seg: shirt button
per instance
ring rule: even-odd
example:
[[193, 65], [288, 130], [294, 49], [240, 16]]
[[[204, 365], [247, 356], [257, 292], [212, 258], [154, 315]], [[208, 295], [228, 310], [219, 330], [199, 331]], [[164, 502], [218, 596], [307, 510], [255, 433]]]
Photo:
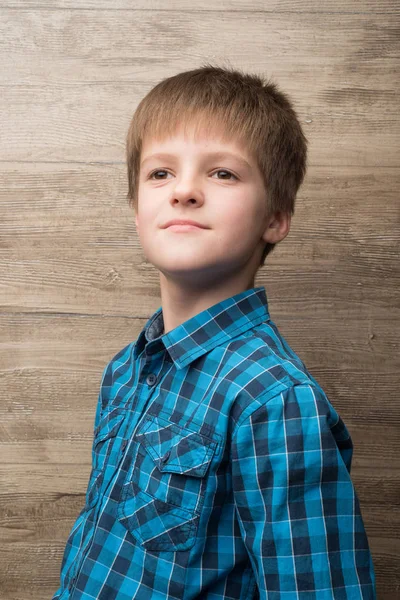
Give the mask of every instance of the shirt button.
[[164, 464], [166, 463], [171, 453], [171, 452], [169, 449], [164, 456], [160, 459], [161, 463]]
[[153, 386], [157, 379], [156, 374], [152, 373], [148, 375], [146, 379], [146, 383], [151, 386], [152, 384]]

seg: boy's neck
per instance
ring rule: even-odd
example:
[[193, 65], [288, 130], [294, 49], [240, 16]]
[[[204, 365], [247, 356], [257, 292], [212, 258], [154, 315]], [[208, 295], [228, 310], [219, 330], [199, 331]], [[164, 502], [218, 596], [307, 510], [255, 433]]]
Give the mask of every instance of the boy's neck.
[[190, 286], [187, 282], [180, 282], [168, 279], [160, 271], [160, 281], [161, 301], [164, 325], [164, 329], [163, 334], [167, 333], [178, 326], [206, 309], [223, 300], [251, 288], [255, 287], [254, 278], [246, 282], [238, 277], [216, 283], [207, 288], [194, 285]]

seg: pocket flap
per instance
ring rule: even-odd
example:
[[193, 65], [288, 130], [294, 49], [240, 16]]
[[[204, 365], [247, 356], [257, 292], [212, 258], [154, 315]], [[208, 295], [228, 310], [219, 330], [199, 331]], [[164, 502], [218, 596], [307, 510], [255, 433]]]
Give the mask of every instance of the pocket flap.
[[116, 408], [111, 410], [104, 415], [96, 428], [94, 432], [94, 441], [96, 445], [99, 442], [109, 438], [115, 436], [123, 420], [126, 412], [118, 408]]
[[207, 471], [210, 464], [217, 445], [216, 441], [208, 437], [155, 416], [148, 414], [138, 428], [135, 438], [142, 444], [161, 472], [179, 473], [195, 477], [203, 477]]

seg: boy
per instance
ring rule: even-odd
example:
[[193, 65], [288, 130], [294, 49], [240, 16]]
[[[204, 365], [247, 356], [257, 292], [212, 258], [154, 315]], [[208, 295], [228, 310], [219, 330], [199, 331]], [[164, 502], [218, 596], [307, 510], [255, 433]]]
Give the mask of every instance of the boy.
[[69, 535], [61, 567], [61, 585], [52, 600], [193, 600], [251, 600], [371, 600], [375, 598], [375, 575], [357, 496], [350, 477], [352, 442], [346, 427], [316, 380], [279, 332], [269, 315], [265, 288], [254, 286], [255, 274], [273, 248], [288, 235], [296, 194], [306, 172], [306, 140], [289, 99], [274, 84], [237, 70], [207, 66], [162, 80], [140, 103], [132, 119], [127, 136], [128, 198], [135, 210], [136, 227], [146, 257], [159, 271], [162, 306], [150, 317], [137, 339], [118, 352], [104, 369], [96, 414], [92, 455], [93, 463], [84, 506]]

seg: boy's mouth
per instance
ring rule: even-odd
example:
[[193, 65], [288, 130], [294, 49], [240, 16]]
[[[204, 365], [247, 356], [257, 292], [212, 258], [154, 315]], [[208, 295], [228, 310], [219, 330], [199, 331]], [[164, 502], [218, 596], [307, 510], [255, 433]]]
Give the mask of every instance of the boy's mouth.
[[206, 229], [208, 228], [204, 225], [195, 221], [187, 219], [175, 219], [170, 221], [168, 221], [164, 226], [163, 224], [162, 228], [172, 228], [175, 230], [179, 230], [177, 229], [183, 227], [190, 228], [197, 228]]
[[175, 224], [177, 225], [172, 225], [166, 228], [169, 229], [167, 230], [178, 232], [185, 232], [197, 230], [206, 229], [201, 227], [193, 225], [187, 224]]

